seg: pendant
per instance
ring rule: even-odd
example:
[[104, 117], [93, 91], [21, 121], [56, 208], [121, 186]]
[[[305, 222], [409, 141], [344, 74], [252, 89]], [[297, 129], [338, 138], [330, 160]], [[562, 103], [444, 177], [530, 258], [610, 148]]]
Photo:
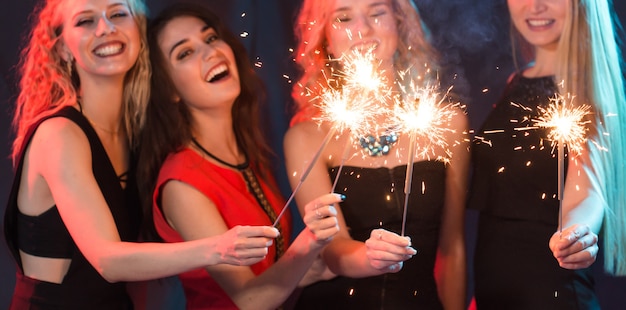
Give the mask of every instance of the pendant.
[[362, 148], [366, 151], [368, 155], [374, 157], [388, 155], [392, 147], [398, 140], [398, 135], [394, 132], [390, 132], [389, 134], [381, 135], [377, 138], [372, 135], [368, 135], [365, 137], [361, 137], [359, 141]]

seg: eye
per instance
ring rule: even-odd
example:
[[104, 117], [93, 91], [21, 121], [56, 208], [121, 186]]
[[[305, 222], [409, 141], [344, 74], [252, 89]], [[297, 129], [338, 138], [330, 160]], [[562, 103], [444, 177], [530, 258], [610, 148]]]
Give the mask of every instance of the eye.
[[335, 22], [342, 23], [348, 22], [351, 21], [351, 17], [347, 14], [342, 14], [336, 17], [335, 18]]
[[129, 16], [129, 13], [124, 11], [118, 11], [120, 12], [116, 12], [110, 15], [110, 19], [119, 18], [123, 18]]
[[376, 11], [369, 16], [374, 17], [379, 17], [384, 15], [387, 14], [387, 11], [383, 9]]
[[220, 39], [219, 38], [217, 35], [218, 34], [210, 34], [210, 36], [209, 34], [205, 40], [206, 43], [211, 43]]
[[89, 18], [82, 18], [84, 19], [79, 19], [75, 24], [76, 27], [84, 26], [85, 25], [89, 25], [93, 23], [93, 19]]
[[183, 49], [185, 50], [181, 50], [176, 56], [176, 60], [182, 60], [191, 55], [193, 51], [190, 49]]

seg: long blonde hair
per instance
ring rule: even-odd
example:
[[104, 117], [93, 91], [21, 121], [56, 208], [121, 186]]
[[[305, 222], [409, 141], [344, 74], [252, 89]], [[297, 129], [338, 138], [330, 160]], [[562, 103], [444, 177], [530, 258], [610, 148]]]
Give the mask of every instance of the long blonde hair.
[[[572, 94], [578, 104], [590, 104], [594, 110], [593, 125], [588, 145], [591, 161], [589, 170], [594, 188], [603, 195], [604, 219], [601, 236], [603, 240], [605, 261], [605, 268], [610, 274], [626, 276], [626, 195], [622, 192], [626, 185], [626, 167], [623, 162], [626, 157], [626, 99], [623, 76], [620, 64], [620, 53], [617, 41], [617, 21], [612, 14], [612, 4], [610, 0], [571, 0], [572, 6], [566, 17], [566, 22], [558, 44], [555, 80], [559, 86], [561, 94]], [[520, 43], [527, 51], [529, 43], [522, 40]]]
[[[13, 118], [13, 124], [16, 135], [12, 148], [12, 156], [14, 165], [20, 152], [26, 132], [30, 126], [43, 116], [55, 113], [62, 108], [76, 103], [80, 84], [72, 63], [64, 60], [57, 51], [57, 45], [61, 36], [63, 23], [61, 11], [62, 5], [65, 0], [47, 0], [36, 8], [32, 16], [35, 22], [29, 36], [28, 43], [21, 53], [21, 61], [19, 65], [20, 79], [19, 85], [20, 89]], [[141, 49], [137, 61], [125, 77], [123, 98], [124, 106], [124, 122], [129, 141], [134, 146], [149, 97], [150, 66], [146, 35], [146, 8], [142, 0], [126, 0], [141, 33]]]
[[[325, 26], [331, 22], [330, 17], [331, 7], [334, 0], [304, 0], [296, 20], [295, 31], [297, 42], [297, 47], [295, 51], [295, 60], [302, 71], [302, 75], [292, 90], [292, 96], [296, 103], [299, 116], [295, 117], [305, 119], [316, 113], [310, 99], [319, 91], [319, 85], [330, 86], [325, 84], [324, 76], [331, 76], [331, 71], [336, 62], [332, 60], [326, 49], [327, 39], [325, 35]], [[397, 23], [399, 40], [397, 49], [394, 58], [394, 70], [405, 70], [407, 78], [401, 80], [409, 82], [413, 79], [424, 76], [424, 65], [427, 64], [429, 69], [436, 70], [437, 55], [427, 39], [426, 30], [422, 23], [416, 7], [411, 0], [391, 0], [393, 13]]]

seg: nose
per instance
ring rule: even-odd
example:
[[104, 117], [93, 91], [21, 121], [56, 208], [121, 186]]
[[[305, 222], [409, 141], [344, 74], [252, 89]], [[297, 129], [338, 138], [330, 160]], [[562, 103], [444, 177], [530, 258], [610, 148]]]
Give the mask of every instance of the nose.
[[362, 16], [356, 19], [354, 26], [352, 30], [352, 32], [356, 32], [360, 38], [368, 36], [372, 30], [372, 27], [371, 22], [366, 16]]
[[218, 52], [218, 50], [213, 46], [209, 44], [203, 44], [202, 47], [202, 59], [204, 60], [208, 60], [214, 57]]
[[98, 19], [98, 21], [96, 31], [96, 36], [101, 36], [106, 35], [112, 33], [114, 33], [116, 30], [115, 26], [111, 21], [106, 15], [107, 14], [103, 13], [102, 17]]
[[545, 1], [546, 0], [529, 0], [529, 5], [531, 12], [536, 13], [542, 12], [546, 8]]

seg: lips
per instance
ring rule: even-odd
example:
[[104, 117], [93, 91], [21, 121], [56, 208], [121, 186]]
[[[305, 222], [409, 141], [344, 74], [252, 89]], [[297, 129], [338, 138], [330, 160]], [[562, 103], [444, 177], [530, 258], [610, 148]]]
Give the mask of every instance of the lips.
[[375, 50], [379, 44], [379, 42], [374, 40], [370, 40], [368, 41], [358, 42], [351, 47], [352, 51], [366, 52]]
[[538, 28], [547, 27], [553, 24], [556, 21], [553, 19], [527, 19], [526, 21], [528, 25], [532, 28]]
[[224, 63], [220, 63], [212, 68], [206, 75], [205, 77], [205, 81], [212, 83], [221, 80], [229, 75], [229, 71], [228, 66]]
[[119, 42], [112, 42], [103, 44], [97, 46], [93, 51], [94, 54], [100, 57], [106, 57], [118, 55], [122, 53], [124, 49], [125, 45], [123, 43]]

